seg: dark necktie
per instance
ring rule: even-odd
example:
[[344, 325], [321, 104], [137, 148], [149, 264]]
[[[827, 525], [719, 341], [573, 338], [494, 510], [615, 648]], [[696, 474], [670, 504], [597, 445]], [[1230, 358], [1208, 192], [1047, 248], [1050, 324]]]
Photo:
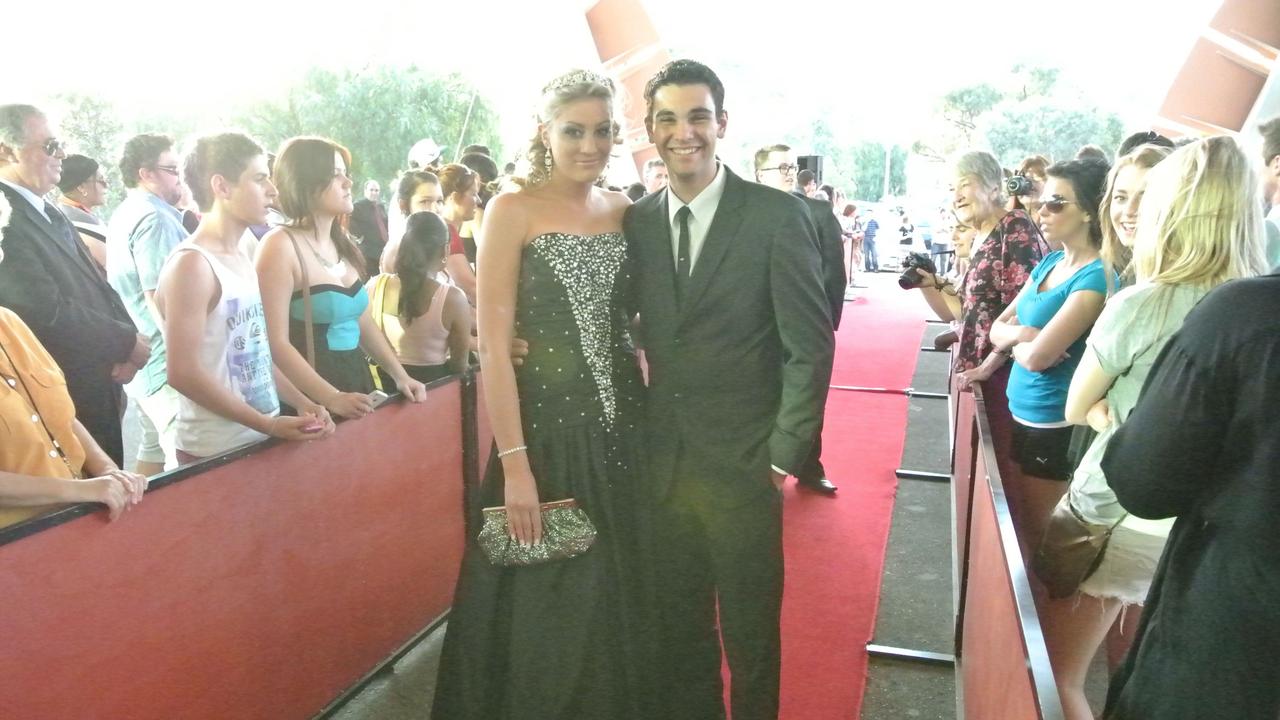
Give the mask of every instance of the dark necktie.
[[45, 201], [45, 211], [56, 235], [63, 244], [65, 249], [69, 251], [78, 258], [80, 254], [77, 245], [80, 241], [78, 234], [63, 214], [52, 204]]
[[676, 218], [679, 223], [679, 232], [677, 256], [676, 286], [677, 300], [683, 302], [684, 294], [691, 270], [689, 221], [691, 214], [688, 206], [683, 206], [676, 212]]

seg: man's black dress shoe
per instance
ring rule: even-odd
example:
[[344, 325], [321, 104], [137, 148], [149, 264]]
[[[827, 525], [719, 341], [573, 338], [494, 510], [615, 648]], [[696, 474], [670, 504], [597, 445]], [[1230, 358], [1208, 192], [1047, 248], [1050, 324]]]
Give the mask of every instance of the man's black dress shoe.
[[811, 479], [798, 479], [798, 485], [805, 488], [818, 492], [826, 494], [835, 494], [838, 488], [830, 482], [825, 476]]

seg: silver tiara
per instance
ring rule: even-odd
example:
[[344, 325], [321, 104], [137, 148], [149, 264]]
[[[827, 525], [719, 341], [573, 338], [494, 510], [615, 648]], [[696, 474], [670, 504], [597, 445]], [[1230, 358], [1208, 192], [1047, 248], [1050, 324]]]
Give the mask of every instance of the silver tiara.
[[604, 86], [612, 90], [614, 85], [610, 79], [598, 73], [587, 70], [577, 70], [556, 78], [543, 88], [544, 93], [567, 87], [585, 84], [596, 84]]

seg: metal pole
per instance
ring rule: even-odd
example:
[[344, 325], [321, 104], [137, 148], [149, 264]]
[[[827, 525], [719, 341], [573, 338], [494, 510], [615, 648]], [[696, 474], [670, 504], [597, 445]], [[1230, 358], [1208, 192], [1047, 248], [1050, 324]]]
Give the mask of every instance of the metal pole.
[[464, 146], [463, 144], [469, 124], [478, 96], [478, 90], [473, 90], [473, 94], [467, 111], [458, 141], [455, 147], [455, 155], [454, 162], [460, 161], [461, 151]]
[[889, 195], [891, 168], [891, 157], [893, 145], [891, 144], [886, 145], [884, 175], [883, 180], [882, 201]]

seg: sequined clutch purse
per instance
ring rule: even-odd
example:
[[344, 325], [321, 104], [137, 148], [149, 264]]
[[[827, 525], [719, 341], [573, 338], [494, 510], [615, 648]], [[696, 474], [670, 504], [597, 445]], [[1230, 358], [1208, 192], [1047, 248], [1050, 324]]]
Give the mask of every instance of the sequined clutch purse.
[[573, 498], [539, 504], [543, 532], [541, 542], [537, 545], [526, 547], [509, 537], [506, 510], [502, 505], [483, 509], [483, 525], [476, 539], [493, 565], [511, 567], [532, 565], [575, 557], [587, 551], [595, 541], [597, 531], [590, 519]]

